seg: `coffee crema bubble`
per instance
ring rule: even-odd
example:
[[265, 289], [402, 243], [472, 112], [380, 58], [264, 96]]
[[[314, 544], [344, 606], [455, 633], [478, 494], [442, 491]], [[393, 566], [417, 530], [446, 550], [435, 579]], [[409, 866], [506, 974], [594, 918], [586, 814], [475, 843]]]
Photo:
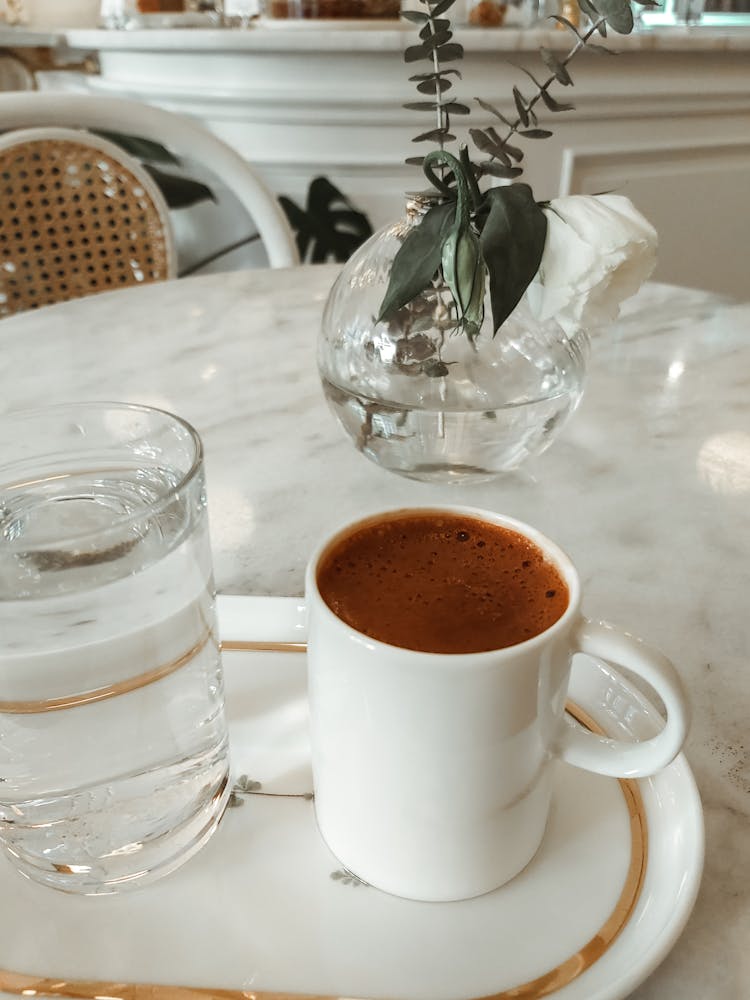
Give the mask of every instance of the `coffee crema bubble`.
[[322, 598], [337, 617], [359, 631], [382, 642], [409, 649], [433, 653], [470, 653], [510, 647], [542, 633], [563, 615], [569, 603], [568, 588], [556, 566], [546, 559], [542, 550], [528, 538], [512, 529], [470, 516], [426, 512], [392, 516], [357, 527], [334, 543], [321, 558], [316, 579]]

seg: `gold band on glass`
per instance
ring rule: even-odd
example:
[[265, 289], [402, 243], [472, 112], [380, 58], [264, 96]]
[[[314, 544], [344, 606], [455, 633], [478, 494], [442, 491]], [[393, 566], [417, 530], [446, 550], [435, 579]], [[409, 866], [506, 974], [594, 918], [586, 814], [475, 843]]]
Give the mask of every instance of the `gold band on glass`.
[[184, 666], [202, 651], [211, 640], [216, 641], [211, 631], [207, 629], [190, 649], [176, 658], [151, 670], [130, 678], [92, 690], [52, 699], [8, 701], [0, 701], [0, 714], [40, 714], [79, 707], [120, 696], [154, 683], [175, 672]]

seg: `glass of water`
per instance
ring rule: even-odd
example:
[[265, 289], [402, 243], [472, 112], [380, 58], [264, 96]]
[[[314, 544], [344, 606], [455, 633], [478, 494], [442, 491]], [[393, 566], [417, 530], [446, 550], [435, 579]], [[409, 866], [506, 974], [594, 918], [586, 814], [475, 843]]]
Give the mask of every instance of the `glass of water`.
[[58, 889], [85, 894], [109, 893], [146, 883], [178, 867], [204, 844], [218, 824], [229, 796], [227, 732], [208, 531], [201, 441], [190, 424], [163, 411], [116, 403], [91, 403], [55, 407], [0, 417], [0, 845], [22, 875]]

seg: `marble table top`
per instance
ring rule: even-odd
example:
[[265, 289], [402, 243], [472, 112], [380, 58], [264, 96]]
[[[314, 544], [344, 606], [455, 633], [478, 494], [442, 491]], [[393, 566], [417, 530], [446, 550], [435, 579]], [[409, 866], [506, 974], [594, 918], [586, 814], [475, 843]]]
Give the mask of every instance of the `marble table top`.
[[621, 623], [657, 644], [676, 662], [693, 700], [694, 720], [686, 750], [702, 793], [707, 827], [706, 871], [696, 908], [681, 939], [661, 967], [633, 994], [634, 1000], [734, 1000], [750, 996], [750, 867], [748, 863], [750, 673], [750, 619], [747, 600], [750, 527], [750, 304], [730, 304], [704, 292], [650, 285], [625, 307], [619, 324], [595, 337], [583, 403], [552, 448], [519, 473], [484, 485], [438, 487], [397, 478], [373, 465], [355, 451], [326, 408], [315, 370], [315, 345], [320, 313], [336, 269], [329, 266], [283, 272], [236, 272], [109, 293], [0, 321], [0, 412], [63, 401], [115, 399], [167, 407], [192, 421], [204, 437], [217, 587], [225, 593], [301, 594], [305, 560], [315, 539], [350, 518], [388, 506], [454, 501], [505, 512], [536, 525], [567, 549], [582, 573], [585, 614]]

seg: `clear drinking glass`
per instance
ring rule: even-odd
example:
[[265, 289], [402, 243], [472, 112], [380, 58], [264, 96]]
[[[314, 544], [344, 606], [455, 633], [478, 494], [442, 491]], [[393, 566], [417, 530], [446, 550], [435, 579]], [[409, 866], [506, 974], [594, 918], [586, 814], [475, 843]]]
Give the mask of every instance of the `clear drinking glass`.
[[155, 879], [182, 864], [211, 836], [229, 797], [227, 733], [209, 542], [201, 441], [192, 426], [163, 411], [115, 403], [59, 406], [0, 418], [0, 844], [23, 875], [59, 889], [88, 894], [110, 893]]

